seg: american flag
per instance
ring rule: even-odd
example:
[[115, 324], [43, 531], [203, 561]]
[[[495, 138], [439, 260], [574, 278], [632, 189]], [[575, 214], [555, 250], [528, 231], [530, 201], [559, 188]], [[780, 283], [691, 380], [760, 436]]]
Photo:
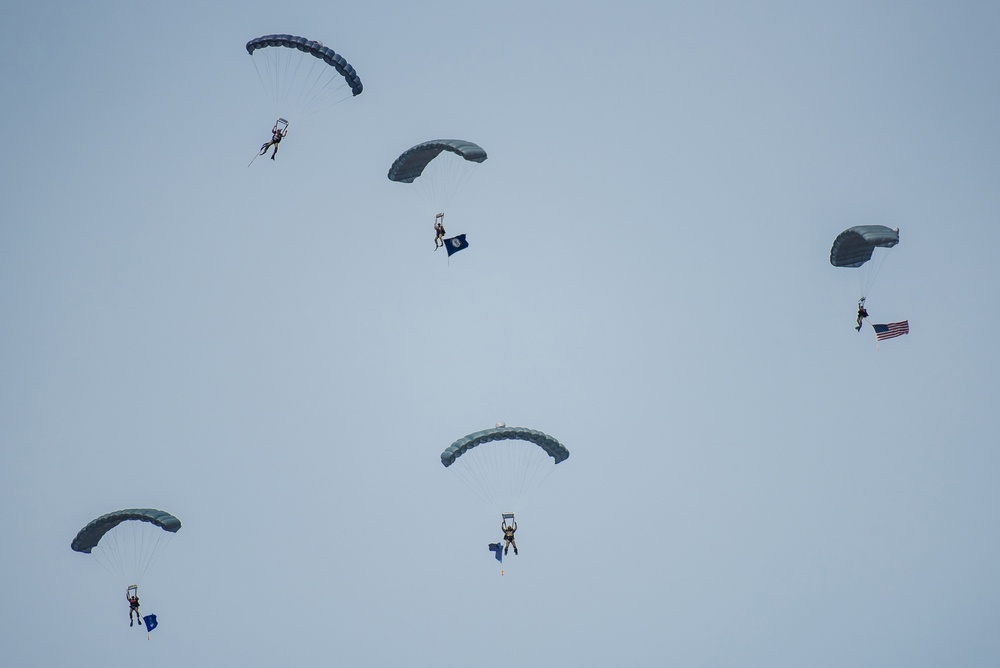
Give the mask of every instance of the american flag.
[[901, 336], [909, 333], [908, 319], [906, 321], [884, 324], [872, 324], [875, 331], [877, 341], [881, 341]]

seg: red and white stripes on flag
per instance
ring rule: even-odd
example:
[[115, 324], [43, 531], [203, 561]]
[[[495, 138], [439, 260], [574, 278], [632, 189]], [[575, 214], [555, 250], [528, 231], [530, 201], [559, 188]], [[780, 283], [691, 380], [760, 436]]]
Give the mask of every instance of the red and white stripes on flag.
[[908, 319], [904, 321], [885, 324], [872, 324], [875, 331], [877, 341], [881, 341], [901, 336], [909, 333]]

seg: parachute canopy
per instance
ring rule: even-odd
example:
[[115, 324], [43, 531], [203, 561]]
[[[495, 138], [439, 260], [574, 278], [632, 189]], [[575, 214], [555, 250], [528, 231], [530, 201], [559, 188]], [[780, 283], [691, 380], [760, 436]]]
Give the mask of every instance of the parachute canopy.
[[440, 454], [441, 462], [498, 513], [511, 513], [516, 511], [520, 502], [538, 487], [551, 473], [555, 466], [569, 457], [569, 451], [556, 439], [542, 432], [527, 428], [503, 426], [476, 432], [460, 438]]
[[554, 438], [542, 432], [526, 428], [510, 427], [503, 426], [473, 433], [458, 439], [441, 454], [442, 463], [446, 468], [455, 463], [456, 459], [477, 446], [495, 441], [508, 440], [520, 440], [535, 444], [555, 460], [556, 465], [569, 457], [569, 451]]
[[277, 116], [295, 121], [309, 116], [362, 92], [363, 85], [353, 66], [343, 57], [321, 43], [304, 37], [285, 34], [274, 34], [258, 37], [247, 42], [246, 47], [263, 86], [274, 105], [273, 113]]
[[120, 579], [119, 584], [137, 585], [149, 567], [153, 564], [172, 537], [181, 527], [180, 520], [168, 512], [149, 508], [135, 508], [111, 512], [94, 519], [78, 532], [70, 547], [75, 551], [89, 555], [107, 571]]
[[880, 225], [865, 225], [852, 227], [840, 233], [835, 240], [831, 249], [830, 260], [832, 266], [854, 268], [860, 267], [871, 259], [876, 247], [891, 248], [898, 244], [899, 240], [898, 229], [894, 230]]
[[107, 533], [123, 522], [130, 521], [147, 522], [171, 533], [175, 533], [182, 527], [179, 519], [164, 511], [153, 509], [125, 509], [106, 514], [88, 523], [77, 535], [71, 543], [71, 548], [75, 551], [89, 554]]
[[422, 174], [427, 165], [444, 151], [457, 155], [467, 161], [481, 163], [487, 159], [487, 154], [481, 147], [474, 143], [466, 140], [444, 139], [425, 142], [412, 147], [404, 152], [394, 161], [388, 173], [388, 178], [393, 181], [407, 183], [411, 183]]
[[344, 58], [328, 47], [319, 42], [302, 37], [285, 34], [275, 34], [259, 37], [248, 41], [246, 45], [247, 52], [253, 57], [255, 50], [267, 48], [281, 48], [296, 49], [323, 61], [328, 65], [335, 68], [338, 74], [342, 76], [350, 87], [354, 96], [359, 95], [363, 90], [363, 85], [354, 68]]

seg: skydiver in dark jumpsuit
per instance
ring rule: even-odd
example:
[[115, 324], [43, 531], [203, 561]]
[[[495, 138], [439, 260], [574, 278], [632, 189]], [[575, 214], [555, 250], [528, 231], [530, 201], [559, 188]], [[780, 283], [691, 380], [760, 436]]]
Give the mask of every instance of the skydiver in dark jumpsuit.
[[508, 526], [505, 520], [502, 520], [502, 525], [503, 537], [505, 542], [504, 549], [504, 555], [507, 555], [509, 547], [513, 547], [515, 555], [517, 555], [518, 551], [514, 537], [517, 527], [516, 520], [512, 521], [512, 525]]
[[[142, 626], [142, 621], [139, 609], [139, 599], [137, 595], [137, 590], [133, 595], [130, 588], [127, 592], [126, 598], [129, 603], [130, 607], [129, 615], [130, 619], [130, 627], [133, 626], [135, 621], [139, 621]], [[135, 617], [133, 620], [133, 613]]]
[[286, 125], [282, 130], [278, 130], [278, 125], [276, 122], [272, 130], [272, 139], [262, 145], [259, 155], [264, 155], [269, 147], [273, 146], [274, 150], [270, 159], [274, 160], [280, 141], [287, 135], [288, 129]]
[[443, 224], [444, 213], [440, 213], [436, 215], [434, 227], [435, 231], [435, 250], [444, 246], [444, 238], [446, 233]]

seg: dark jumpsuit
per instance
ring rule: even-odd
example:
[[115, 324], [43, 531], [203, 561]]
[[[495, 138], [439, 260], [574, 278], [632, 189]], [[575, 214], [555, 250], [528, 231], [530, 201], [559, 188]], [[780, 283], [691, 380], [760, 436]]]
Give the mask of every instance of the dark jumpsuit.
[[[131, 627], [135, 621], [141, 621], [141, 615], [139, 609], [139, 600], [137, 596], [127, 597], [130, 605], [130, 610], [129, 614], [130, 622]], [[135, 615], [135, 619], [133, 622], [133, 612]]]
[[513, 547], [515, 555], [519, 554], [514, 537], [517, 526], [515, 521], [511, 526], [508, 526], [504, 523], [502, 523], [503, 536], [505, 541], [504, 552], [505, 556], [508, 552], [508, 548]]

